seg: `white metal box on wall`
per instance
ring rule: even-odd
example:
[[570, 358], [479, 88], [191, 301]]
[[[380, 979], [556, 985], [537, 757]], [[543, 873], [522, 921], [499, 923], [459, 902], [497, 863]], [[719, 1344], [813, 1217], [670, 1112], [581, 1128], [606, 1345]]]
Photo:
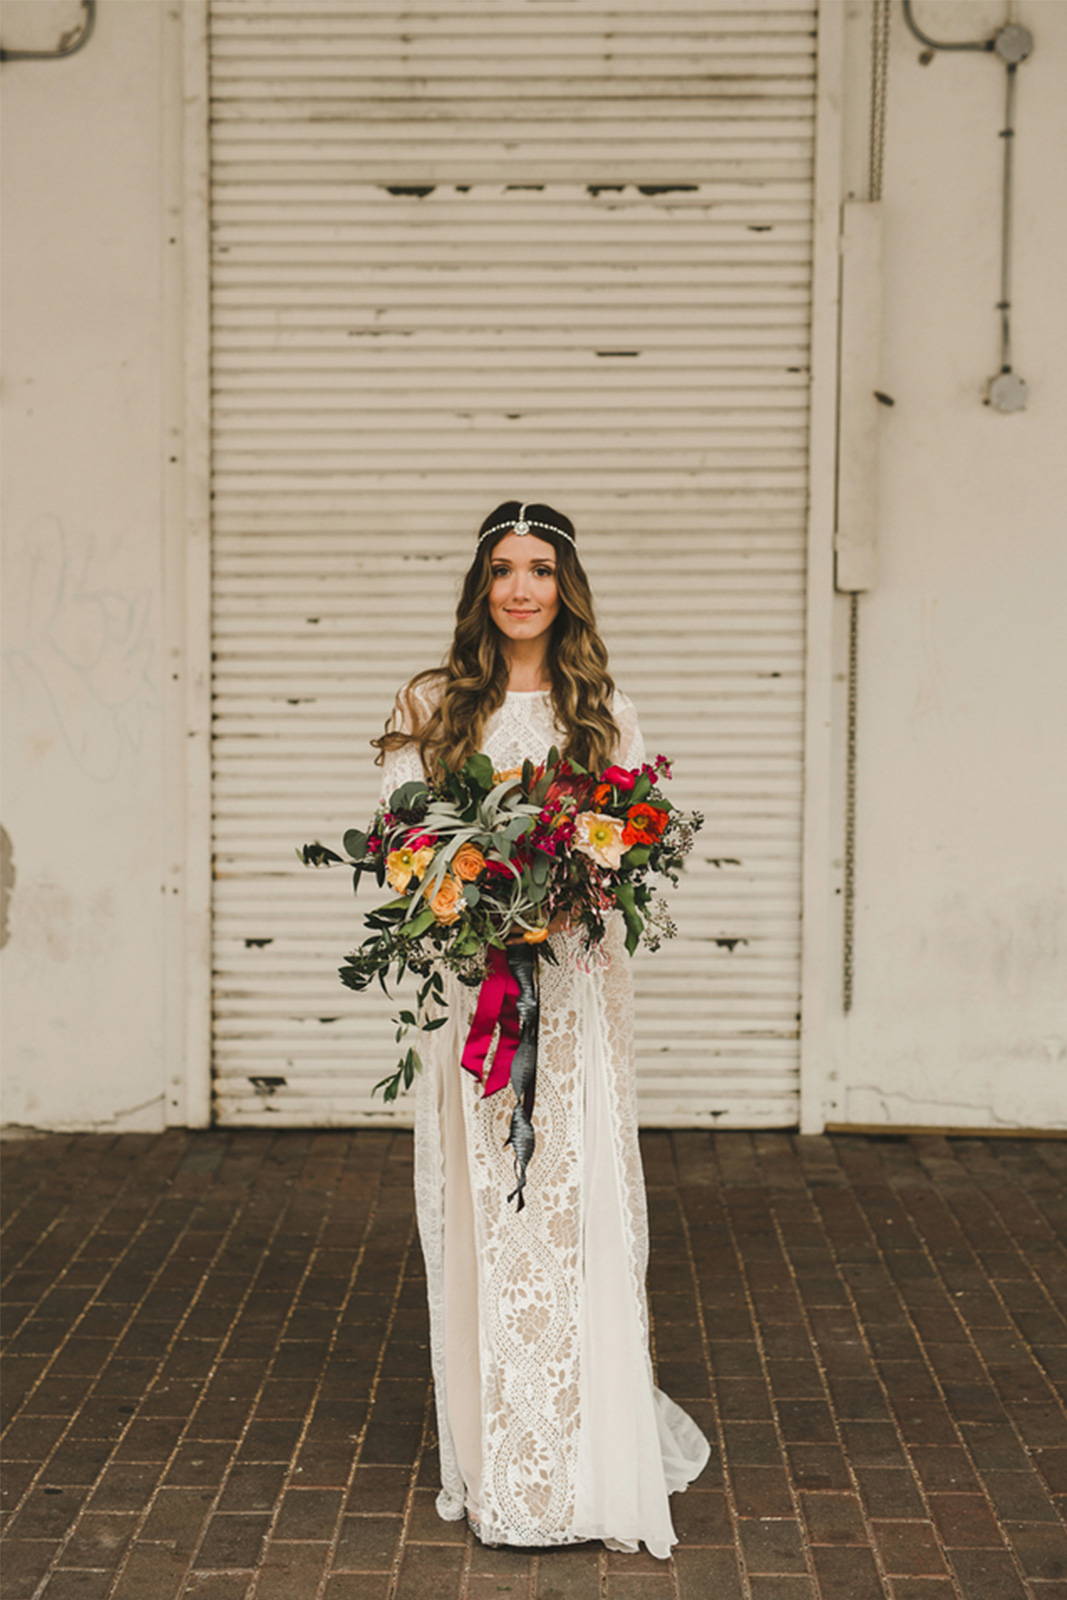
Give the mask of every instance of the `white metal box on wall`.
[[783, 1126], [797, 1121], [816, 0], [681, 3], [404, 5], [317, 0], [299, 11], [273, 0], [212, 0], [210, 8], [212, 285], [214, 1068], [216, 1116], [231, 1123], [409, 1122], [410, 1105], [386, 1109], [369, 1088], [393, 1063], [388, 1003], [342, 990], [334, 968], [360, 936], [360, 907], [342, 874], [329, 880], [298, 865], [293, 846], [316, 836], [329, 844], [370, 813], [380, 780], [368, 747], [405, 678], [441, 659], [478, 522], [501, 499], [547, 500], [574, 517], [618, 683], [636, 700], [650, 748], [676, 761], [672, 798], [707, 815], [691, 868], [673, 899], [681, 937], [637, 965], [640, 1110], [646, 1125]]

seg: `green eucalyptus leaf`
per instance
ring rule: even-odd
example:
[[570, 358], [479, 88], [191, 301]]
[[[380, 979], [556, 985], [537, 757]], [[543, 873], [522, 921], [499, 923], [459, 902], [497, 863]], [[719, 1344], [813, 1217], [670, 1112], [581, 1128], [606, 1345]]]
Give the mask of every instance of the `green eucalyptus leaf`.
[[435, 919], [432, 909], [426, 907], [410, 920], [401, 924], [397, 930], [397, 937], [409, 939], [417, 938], [433, 925]]
[[474, 752], [463, 765], [462, 772], [466, 776], [482, 790], [487, 791], [491, 790], [493, 786], [493, 765], [491, 759], [483, 752]]
[[651, 853], [650, 847], [646, 845], [633, 845], [622, 855], [622, 863], [631, 867], [640, 867], [647, 864]]
[[424, 779], [414, 779], [406, 782], [398, 787], [391, 795], [388, 808], [391, 812], [410, 811], [417, 809], [420, 802], [428, 796], [428, 787]]

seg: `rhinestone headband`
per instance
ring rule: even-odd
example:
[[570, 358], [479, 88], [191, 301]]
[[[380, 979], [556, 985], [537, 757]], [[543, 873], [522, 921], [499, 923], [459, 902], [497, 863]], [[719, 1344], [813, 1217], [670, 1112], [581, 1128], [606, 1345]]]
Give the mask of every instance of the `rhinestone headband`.
[[552, 524], [534, 520], [530, 520], [525, 517], [526, 503], [521, 503], [518, 517], [512, 521], [504, 521], [493, 525], [479, 536], [478, 545], [486, 537], [495, 532], [505, 530], [511, 530], [522, 537], [535, 529], [544, 529], [567, 539], [576, 548], [575, 540], [570, 534]]

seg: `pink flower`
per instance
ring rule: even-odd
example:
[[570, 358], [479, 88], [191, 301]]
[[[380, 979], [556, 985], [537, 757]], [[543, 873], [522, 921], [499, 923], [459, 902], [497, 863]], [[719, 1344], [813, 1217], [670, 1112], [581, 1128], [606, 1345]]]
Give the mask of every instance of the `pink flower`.
[[603, 781], [610, 783], [617, 788], [628, 791], [635, 786], [637, 772], [616, 766], [610, 766], [602, 775]]
[[438, 836], [424, 833], [416, 833], [409, 836], [406, 842], [406, 847], [414, 851], [424, 848], [433, 848], [438, 842]]

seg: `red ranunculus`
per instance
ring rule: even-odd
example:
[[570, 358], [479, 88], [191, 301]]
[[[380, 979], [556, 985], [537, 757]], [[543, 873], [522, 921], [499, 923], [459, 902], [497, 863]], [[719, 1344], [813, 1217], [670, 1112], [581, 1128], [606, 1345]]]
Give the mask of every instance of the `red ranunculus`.
[[621, 790], [629, 791], [634, 787], [637, 775], [635, 771], [611, 765], [602, 775], [604, 781]]
[[491, 859], [486, 859], [484, 870], [486, 874], [510, 878], [514, 876], [508, 864], [502, 861]]
[[627, 813], [627, 824], [623, 832], [623, 842], [627, 846], [640, 843], [651, 843], [657, 840], [665, 830], [668, 819], [668, 812], [642, 802], [630, 807]]

